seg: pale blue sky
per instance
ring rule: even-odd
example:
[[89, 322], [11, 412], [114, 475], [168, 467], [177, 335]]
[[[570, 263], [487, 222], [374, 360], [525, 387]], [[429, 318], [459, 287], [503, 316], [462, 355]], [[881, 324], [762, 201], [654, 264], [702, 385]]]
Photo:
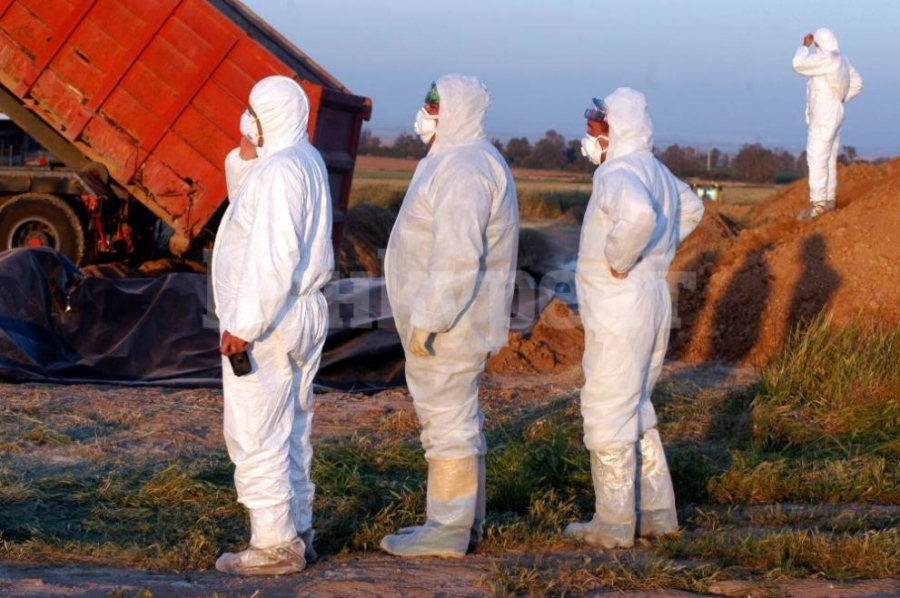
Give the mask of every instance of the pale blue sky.
[[747, 142], [799, 152], [805, 148], [806, 128], [803, 117], [806, 79], [792, 72], [790, 61], [804, 34], [823, 26], [833, 29], [843, 50], [863, 77], [864, 92], [847, 107], [841, 143], [855, 146], [862, 157], [900, 156], [900, 34], [900, 2], [893, 0], [537, 0], [455, 0], [449, 3], [420, 0], [244, 0], [245, 4], [357, 94], [371, 97], [375, 108], [367, 128], [386, 140], [410, 130], [416, 112], [431, 81], [453, 71], [479, 76], [491, 90], [493, 101], [487, 124], [488, 135], [504, 139], [524, 136], [534, 141], [553, 128], [569, 139], [581, 137], [584, 127], [583, 113], [593, 96], [605, 96], [618, 86], [631, 86], [647, 94], [657, 147], [676, 143], [732, 152]]

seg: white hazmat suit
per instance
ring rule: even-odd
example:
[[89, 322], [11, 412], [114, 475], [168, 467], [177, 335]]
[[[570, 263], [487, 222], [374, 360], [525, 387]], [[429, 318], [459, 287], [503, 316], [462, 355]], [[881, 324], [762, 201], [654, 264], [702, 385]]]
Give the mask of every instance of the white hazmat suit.
[[[478, 385], [488, 357], [507, 343], [518, 239], [518, 209], [514, 182], [510, 170], [496, 148], [485, 138], [484, 125], [490, 95], [476, 77], [449, 74], [436, 83], [440, 104], [436, 134], [427, 156], [419, 162], [390, 237], [385, 257], [385, 274], [389, 300], [406, 356], [406, 379], [422, 429], [421, 440], [429, 467], [427, 486], [427, 523], [423, 526], [403, 529], [382, 539], [381, 548], [400, 556], [424, 555], [463, 556], [471, 542], [479, 541], [484, 517], [484, 458], [486, 446], [482, 430], [483, 415], [478, 403]], [[414, 329], [430, 333], [431, 355], [421, 357], [410, 352], [410, 340]]]
[[835, 36], [829, 29], [821, 28], [813, 36], [815, 48], [802, 45], [795, 53], [792, 63], [796, 72], [809, 78], [807, 85], [806, 121], [808, 125], [807, 158], [809, 171], [810, 210], [801, 215], [801, 219], [808, 219], [835, 208], [837, 160], [840, 146], [840, 129], [844, 115], [844, 104], [859, 94], [862, 88], [862, 81], [860, 76], [840, 50]]
[[[633, 545], [639, 510], [641, 536], [659, 535], [678, 528], [673, 486], [656, 426], [657, 418], [650, 398], [666, 354], [671, 316], [671, 301], [666, 275], [678, 244], [697, 227], [704, 210], [701, 200], [652, 155], [652, 128], [644, 96], [631, 88], [619, 88], [604, 100], [609, 128], [609, 145], [606, 160], [594, 171], [593, 188], [582, 228], [576, 274], [578, 303], [585, 330], [584, 383], [581, 395], [585, 447], [589, 450], [597, 507], [592, 522], [570, 524], [565, 535], [608, 547]], [[635, 480], [639, 480], [640, 504], [636, 505]], [[609, 268], [628, 275], [623, 279], [615, 278]]]
[[[239, 501], [249, 509], [252, 535], [248, 552], [224, 555], [217, 563], [218, 570], [242, 574], [288, 573], [304, 566], [303, 557], [311, 554], [313, 484], [310, 480], [312, 449], [310, 438], [313, 409], [312, 381], [319, 363], [328, 323], [327, 306], [321, 291], [333, 269], [331, 201], [326, 168], [319, 153], [308, 140], [309, 100], [299, 85], [288, 77], [274, 76], [260, 80], [251, 91], [249, 102], [261, 125], [264, 137], [256, 160], [241, 162], [234, 152], [225, 160], [231, 200], [219, 227], [213, 252], [212, 277], [220, 329], [248, 342], [253, 372], [237, 378], [223, 357], [224, 433], [228, 452], [235, 465], [235, 484]], [[299, 550], [300, 562], [286, 569], [277, 563], [284, 553]]]

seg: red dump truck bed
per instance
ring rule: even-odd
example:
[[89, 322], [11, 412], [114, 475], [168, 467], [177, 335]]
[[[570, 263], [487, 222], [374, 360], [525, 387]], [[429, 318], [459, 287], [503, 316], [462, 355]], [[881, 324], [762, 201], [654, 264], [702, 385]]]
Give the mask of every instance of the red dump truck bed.
[[238, 141], [238, 122], [254, 82], [275, 73], [294, 77], [308, 93], [311, 104], [309, 132], [312, 142], [322, 153], [328, 168], [334, 204], [335, 238], [340, 238], [362, 122], [370, 117], [371, 101], [353, 94], [236, 0], [0, 0], [0, 112], [4, 112], [70, 166], [105, 170], [118, 193], [127, 192], [174, 229], [169, 248], [176, 254], [184, 253], [227, 198], [222, 160]]

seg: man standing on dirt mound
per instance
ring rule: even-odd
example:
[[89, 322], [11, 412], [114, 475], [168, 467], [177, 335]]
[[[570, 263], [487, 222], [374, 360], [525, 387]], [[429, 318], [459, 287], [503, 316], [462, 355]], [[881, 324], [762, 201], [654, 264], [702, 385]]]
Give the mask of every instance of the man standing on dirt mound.
[[[251, 530], [250, 547], [239, 553], [224, 553], [216, 562], [217, 571], [240, 575], [270, 575], [300, 572], [313, 556], [312, 502], [315, 487], [310, 480], [312, 449], [310, 437], [313, 406], [312, 381], [317, 370], [328, 324], [328, 310], [321, 290], [333, 271], [331, 200], [325, 164], [306, 136], [310, 102], [301, 87], [288, 77], [272, 76], [259, 81], [250, 92], [249, 108], [241, 120], [242, 144], [225, 159], [230, 203], [219, 228], [214, 247], [212, 267], [213, 287], [222, 336], [224, 408], [224, 434], [229, 455], [234, 463], [237, 499], [249, 509]], [[229, 359], [247, 353], [249, 372], [233, 369]], [[246, 140], [256, 145], [256, 159]]]
[[518, 211], [515, 185], [509, 168], [496, 148], [485, 138], [484, 125], [490, 98], [485, 86], [474, 76], [446, 75], [434, 83], [417, 115], [414, 130], [429, 146], [428, 154], [417, 166], [391, 234], [385, 256], [385, 275], [389, 300], [406, 357], [406, 379], [422, 429], [420, 437], [428, 464], [426, 523], [384, 537], [379, 546], [391, 555], [460, 557], [481, 538], [485, 508], [485, 439], [482, 433], [483, 416], [479, 404], [477, 387], [489, 356], [507, 343], [518, 243]]
[[806, 34], [802, 45], [795, 53], [792, 63], [796, 72], [809, 78], [807, 85], [806, 121], [808, 125], [807, 156], [810, 205], [796, 217], [800, 221], [808, 221], [835, 209], [837, 174], [837, 161], [840, 145], [840, 129], [844, 115], [844, 104], [858, 95], [862, 88], [862, 78], [840, 51], [836, 37], [829, 29], [822, 28], [813, 33]]
[[[621, 87], [586, 111], [587, 134], [582, 141], [582, 152], [598, 166], [581, 234], [576, 272], [577, 298], [585, 332], [583, 366], [585, 381], [580, 397], [584, 428], [584, 441], [589, 453], [595, 497], [595, 514], [590, 522], [569, 524], [564, 535], [606, 547], [631, 547], [636, 536], [655, 536], [674, 531], [678, 526], [674, 492], [650, 396], [660, 373], [669, 338], [672, 305], [666, 275], [678, 244], [696, 228], [704, 212], [702, 201], [653, 156], [652, 126], [643, 95], [632, 89]], [[640, 482], [639, 501], [636, 505], [636, 479]]]

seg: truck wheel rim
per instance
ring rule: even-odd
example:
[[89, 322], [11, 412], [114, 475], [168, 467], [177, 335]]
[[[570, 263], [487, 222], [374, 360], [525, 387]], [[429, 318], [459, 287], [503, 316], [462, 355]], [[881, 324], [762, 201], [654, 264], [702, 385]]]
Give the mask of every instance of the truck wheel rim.
[[38, 218], [30, 218], [15, 226], [11, 232], [7, 242], [7, 247], [13, 248], [18, 247], [48, 247], [57, 248], [57, 242], [59, 235], [53, 224], [46, 220]]

